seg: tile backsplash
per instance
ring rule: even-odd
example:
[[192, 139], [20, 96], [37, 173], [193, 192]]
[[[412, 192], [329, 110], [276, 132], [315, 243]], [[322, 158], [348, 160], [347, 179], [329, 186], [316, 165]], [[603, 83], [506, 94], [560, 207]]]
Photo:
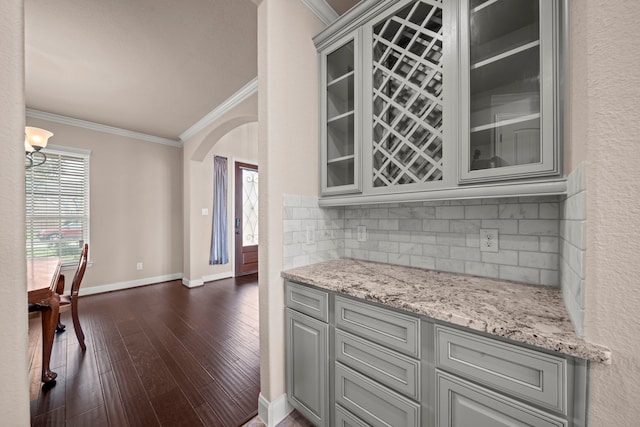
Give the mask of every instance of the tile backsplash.
[[[561, 204], [558, 197], [492, 199], [389, 204], [327, 208], [319, 208], [315, 197], [287, 195], [284, 200], [284, 268], [290, 268], [324, 260], [344, 257], [367, 260], [537, 284], [559, 286], [560, 216]], [[497, 229], [499, 233], [499, 253], [481, 252], [479, 234], [481, 228]], [[357, 239], [358, 226], [366, 226], [366, 241], [362, 242]]]
[[565, 303], [578, 337], [584, 337], [584, 292], [585, 274], [584, 262], [586, 247], [585, 237], [586, 217], [586, 194], [584, 182], [584, 169], [581, 164], [574, 172], [567, 177], [567, 196], [562, 205], [560, 224], [560, 260], [561, 287]]

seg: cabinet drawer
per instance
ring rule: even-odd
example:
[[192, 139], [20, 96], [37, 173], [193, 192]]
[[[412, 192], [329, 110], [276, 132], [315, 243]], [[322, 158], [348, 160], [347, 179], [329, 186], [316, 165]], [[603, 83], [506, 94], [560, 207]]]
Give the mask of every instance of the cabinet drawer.
[[336, 360], [413, 399], [419, 400], [420, 380], [420, 362], [416, 360], [343, 331], [335, 330], [335, 356]]
[[358, 336], [363, 337], [380, 344], [416, 358], [420, 358], [420, 347], [419, 343], [420, 329], [420, 322], [418, 318], [406, 315], [390, 310], [378, 307], [371, 304], [363, 303], [336, 296], [335, 301], [335, 326], [340, 329], [348, 331]]
[[323, 291], [302, 285], [288, 281], [286, 281], [285, 290], [286, 306], [324, 322], [328, 322], [328, 293]]
[[436, 330], [436, 366], [482, 383], [525, 400], [565, 414], [567, 407], [567, 365], [564, 359], [527, 349], [521, 347], [437, 325]]
[[504, 396], [440, 371], [436, 371], [436, 427], [508, 427], [519, 426], [542, 427], [567, 427], [567, 422]]
[[369, 427], [368, 425], [345, 409], [339, 405], [335, 405], [335, 427]]
[[335, 401], [369, 425], [374, 426], [389, 426], [398, 427], [413, 426], [418, 427], [420, 422], [420, 406], [416, 403], [339, 363], [335, 364]]

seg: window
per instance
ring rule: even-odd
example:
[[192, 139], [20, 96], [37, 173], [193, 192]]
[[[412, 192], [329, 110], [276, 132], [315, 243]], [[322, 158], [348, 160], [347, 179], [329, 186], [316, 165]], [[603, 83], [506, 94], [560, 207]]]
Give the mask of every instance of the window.
[[61, 257], [63, 265], [75, 264], [78, 260], [83, 243], [88, 242], [89, 234], [89, 151], [78, 150], [46, 149], [47, 161], [43, 164], [26, 170], [26, 249], [27, 257], [40, 257], [57, 256]]

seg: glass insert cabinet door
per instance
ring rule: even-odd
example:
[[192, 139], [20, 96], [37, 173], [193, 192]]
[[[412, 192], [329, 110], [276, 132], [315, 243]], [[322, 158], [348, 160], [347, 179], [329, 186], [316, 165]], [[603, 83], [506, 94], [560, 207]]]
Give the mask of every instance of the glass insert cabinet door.
[[365, 171], [367, 190], [375, 194], [434, 187], [443, 182], [443, 78], [443, 35], [445, 31], [442, 2], [437, 0], [421, 0], [401, 3], [384, 17], [365, 27], [365, 37], [370, 44], [365, 49], [366, 78], [367, 96], [365, 103], [364, 139], [367, 150]]
[[556, 113], [558, 5], [555, 0], [462, 0], [461, 17], [461, 113], [461, 142], [459, 168], [461, 182], [524, 178], [558, 173], [558, 150]]
[[359, 133], [360, 121], [359, 97], [360, 91], [360, 70], [358, 58], [359, 40], [358, 31], [336, 42], [321, 54], [321, 142], [321, 190], [323, 194], [336, 194], [357, 192], [361, 191], [360, 176], [360, 137]]

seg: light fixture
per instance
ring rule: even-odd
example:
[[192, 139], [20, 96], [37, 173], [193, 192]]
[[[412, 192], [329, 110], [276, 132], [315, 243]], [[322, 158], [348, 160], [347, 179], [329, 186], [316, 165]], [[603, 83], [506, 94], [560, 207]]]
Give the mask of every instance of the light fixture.
[[53, 134], [53, 133], [44, 129], [33, 127], [26, 126], [25, 129], [25, 140], [24, 142], [26, 158], [28, 162], [26, 169], [36, 166], [42, 165], [47, 160], [45, 153], [41, 152], [42, 149], [46, 147], [48, 140]]

